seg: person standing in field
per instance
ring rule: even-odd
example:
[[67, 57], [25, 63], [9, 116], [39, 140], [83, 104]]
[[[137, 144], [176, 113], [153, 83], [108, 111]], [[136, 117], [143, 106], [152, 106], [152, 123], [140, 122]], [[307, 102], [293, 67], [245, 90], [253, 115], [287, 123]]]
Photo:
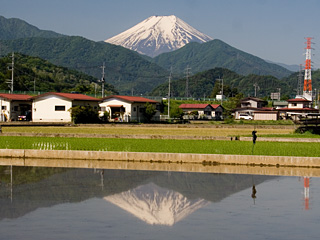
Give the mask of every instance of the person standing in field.
[[256, 143], [257, 135], [256, 136], [257, 131], [253, 130], [255, 131], [252, 131], [252, 136], [253, 144], [255, 144]]

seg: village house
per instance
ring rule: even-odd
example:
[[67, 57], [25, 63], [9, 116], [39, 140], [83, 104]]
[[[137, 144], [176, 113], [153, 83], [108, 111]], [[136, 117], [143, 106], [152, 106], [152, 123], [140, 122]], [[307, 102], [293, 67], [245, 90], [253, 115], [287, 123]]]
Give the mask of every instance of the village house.
[[312, 101], [308, 100], [304, 98], [293, 98], [295, 99], [290, 99], [286, 102], [288, 102], [288, 107], [278, 109], [280, 116], [280, 118], [284, 119], [288, 119], [297, 120], [302, 116], [309, 113], [319, 113], [319, 109], [312, 108]]
[[205, 119], [212, 120], [210, 119], [218, 120], [222, 120], [224, 108], [219, 104], [182, 104], [178, 107], [183, 110], [184, 114], [184, 119]]
[[[102, 99], [100, 103], [100, 116], [102, 116], [105, 112], [109, 112], [109, 121], [116, 121], [133, 122], [131, 121], [143, 122], [146, 120], [144, 115], [147, 103], [153, 104], [156, 109], [160, 102], [142, 97], [130, 96], [112, 95]], [[152, 119], [154, 121], [160, 121], [160, 113], [158, 109], [157, 109], [155, 114]]]
[[[268, 102], [264, 100], [254, 97], [247, 97], [243, 99], [242, 98], [241, 102], [240, 107], [237, 108], [233, 110], [235, 118], [236, 119], [254, 119], [255, 112], [259, 112], [260, 116], [259, 114], [258, 120], [265, 120], [264, 117], [268, 119], [273, 118], [274, 118], [274, 113], [271, 113], [272, 108], [267, 108], [267, 106]], [[273, 115], [272, 117], [270, 116], [266, 116], [269, 114]], [[261, 112], [267, 112], [262, 114], [261, 116]]]
[[3, 93], [1, 94], [0, 95], [0, 110], [1, 108], [0, 120], [1, 122], [8, 121], [27, 120], [31, 120], [31, 113], [32, 99], [31, 101], [32, 96], [23, 94], [7, 94]]
[[90, 106], [98, 110], [99, 108], [99, 103], [100, 99], [89, 96], [83, 94], [71, 93], [59, 93], [51, 92], [43, 94], [31, 98], [33, 99], [32, 107], [32, 122], [72, 122], [71, 116], [71, 112], [69, 111], [72, 107], [79, 106]]

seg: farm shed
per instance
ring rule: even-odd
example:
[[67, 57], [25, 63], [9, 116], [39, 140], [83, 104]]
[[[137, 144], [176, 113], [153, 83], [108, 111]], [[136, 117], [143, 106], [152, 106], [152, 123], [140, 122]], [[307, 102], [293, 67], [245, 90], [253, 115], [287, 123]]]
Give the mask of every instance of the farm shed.
[[254, 120], [278, 120], [278, 115], [279, 115], [278, 111], [255, 111], [254, 114]]
[[32, 96], [23, 94], [8, 94], [2, 93], [4, 94], [0, 94], [0, 107], [1, 111], [0, 120], [1, 122], [8, 121], [17, 121], [19, 116], [25, 120], [31, 120], [31, 111], [32, 99], [31, 101]]

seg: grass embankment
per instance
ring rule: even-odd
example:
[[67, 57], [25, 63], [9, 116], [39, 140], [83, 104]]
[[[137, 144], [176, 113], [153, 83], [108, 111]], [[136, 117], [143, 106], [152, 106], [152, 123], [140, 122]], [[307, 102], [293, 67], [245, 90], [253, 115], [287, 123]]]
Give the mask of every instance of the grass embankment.
[[184, 140], [140, 139], [90, 138], [61, 138], [39, 137], [14, 137], [0, 136], [0, 148], [5, 149], [30, 149], [53, 150], [76, 150], [99, 151], [117, 151], [140, 152], [156, 152], [179, 153], [219, 154], [246, 155], [250, 155], [291, 156], [320, 157], [320, 152], [319, 143], [295, 143], [273, 142], [257, 142], [253, 149], [253, 142], [231, 141], [190, 140]]

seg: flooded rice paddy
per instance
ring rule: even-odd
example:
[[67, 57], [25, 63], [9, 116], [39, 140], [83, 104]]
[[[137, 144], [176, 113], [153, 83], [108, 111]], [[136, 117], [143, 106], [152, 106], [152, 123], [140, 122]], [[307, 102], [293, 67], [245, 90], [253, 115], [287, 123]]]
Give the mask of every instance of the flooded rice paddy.
[[135, 239], [273, 239], [315, 239], [319, 236], [320, 208], [320, 178], [312, 176], [291, 176], [251, 174], [230, 174], [205, 172], [163, 171], [97, 168], [68, 168], [29, 166], [14, 166], [2, 164], [0, 168], [0, 239]]

